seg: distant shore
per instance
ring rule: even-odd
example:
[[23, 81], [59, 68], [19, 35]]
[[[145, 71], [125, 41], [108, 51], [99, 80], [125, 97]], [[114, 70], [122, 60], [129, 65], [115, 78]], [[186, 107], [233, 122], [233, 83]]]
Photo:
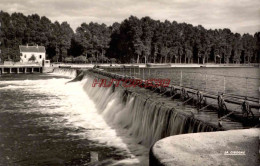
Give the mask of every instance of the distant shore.
[[140, 64], [102, 64], [78, 64], [60, 63], [50, 65], [53, 67], [64, 67], [83, 68], [93, 68], [94, 66], [103, 67], [132, 67], [138, 67], [142, 68], [146, 67], [153, 68], [188, 68], [205, 67], [210, 68], [217, 67], [215, 68], [230, 67], [259, 67], [259, 64], [219, 64], [207, 63], [209, 64], [181, 64], [171, 63], [163, 64], [158, 63]]
[[[102, 64], [96, 64], [94, 63], [90, 64], [82, 63], [78, 64], [72, 63], [53, 63], [49, 66], [52, 67], [64, 67], [71, 68], [69, 67], [76, 68], [92, 68], [96, 66], [97, 67], [113, 67], [117, 68], [124, 67], [128, 67], [153, 68], [195, 68], [199, 67], [204, 68], [202, 67], [211, 68], [223, 68], [223, 67], [227, 68], [232, 67], [230, 68], [243, 67], [247, 67], [245, 68], [252, 67], [260, 67], [260, 64], [258, 63], [244, 64], [215, 64], [211, 63], [203, 64], [190, 64], [170, 63], [148, 63], [146, 64], [142, 63], [136, 64], [138, 63], [128, 64], [108, 64], [110, 63]], [[38, 64], [33, 64], [27, 65], [29, 64], [13, 63], [15, 64], [11, 65], [0, 64], [0, 67], [14, 67], [33, 66], [41, 66]]]

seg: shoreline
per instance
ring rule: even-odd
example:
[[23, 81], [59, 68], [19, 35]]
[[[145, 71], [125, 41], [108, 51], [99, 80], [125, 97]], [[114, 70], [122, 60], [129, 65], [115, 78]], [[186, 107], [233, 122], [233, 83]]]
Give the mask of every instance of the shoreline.
[[210, 63], [206, 64], [184, 64], [166, 63], [167, 64], [162, 63], [158, 63], [140, 64], [73, 64], [61, 63], [59, 64], [52, 64], [51, 67], [58, 67], [77, 68], [93, 68], [94, 66], [103, 67], [109, 68], [109, 67], [113, 68], [130, 67], [149, 68], [205, 68], [203, 67], [208, 68], [252, 68], [254, 67], [259, 68], [260, 66], [260, 64], [214, 64]]
[[[260, 64], [259, 63], [247, 64], [215, 64], [211, 63], [201, 64], [194, 64], [196, 63], [191, 64], [187, 64], [169, 63], [149, 63], [145, 64], [141, 63], [137, 64], [135, 63], [129, 64], [131, 63], [123, 64], [88, 64], [80, 63], [82, 64], [66, 63], [52, 63], [50, 66], [46, 67], [42, 67], [46, 69], [51, 68], [59, 67], [66, 68], [94, 68], [95, 66], [109, 68], [121, 68], [125, 67], [154, 68], [255, 68], [260, 68]], [[31, 67], [41, 67], [43, 66], [32, 65], [26, 65], [21, 64], [17, 65], [6, 65], [0, 64], [0, 68], [12, 68]]]

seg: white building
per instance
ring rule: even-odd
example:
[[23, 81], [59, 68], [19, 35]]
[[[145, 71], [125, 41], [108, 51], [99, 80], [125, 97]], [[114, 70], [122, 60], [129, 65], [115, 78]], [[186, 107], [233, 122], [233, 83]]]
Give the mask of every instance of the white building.
[[29, 62], [36, 62], [40, 64], [41, 65], [43, 65], [43, 61], [45, 61], [46, 57], [46, 51], [44, 46], [30, 46], [26, 45], [28, 46], [19, 46], [20, 52], [21, 53], [20, 58], [20, 62], [24, 63]]

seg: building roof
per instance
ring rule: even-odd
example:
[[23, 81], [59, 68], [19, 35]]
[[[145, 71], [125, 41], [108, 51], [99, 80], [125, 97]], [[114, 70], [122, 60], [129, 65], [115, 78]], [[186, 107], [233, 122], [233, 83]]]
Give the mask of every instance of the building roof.
[[45, 51], [46, 53], [45, 48], [44, 46], [19, 46], [20, 52], [30, 52], [45, 53]]

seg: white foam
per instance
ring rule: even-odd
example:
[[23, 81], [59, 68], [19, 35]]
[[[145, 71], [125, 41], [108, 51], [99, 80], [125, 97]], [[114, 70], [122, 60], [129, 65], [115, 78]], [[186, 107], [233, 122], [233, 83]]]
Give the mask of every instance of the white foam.
[[[138, 144], [136, 139], [128, 135], [128, 131], [115, 123], [112, 123], [108, 125], [104, 118], [110, 119], [115, 118], [119, 123], [128, 117], [121, 118], [124, 114], [119, 114], [114, 117], [109, 117], [109, 115], [113, 115], [110, 110], [117, 110], [124, 107], [118, 103], [117, 104], [117, 108], [112, 108], [118, 100], [117, 101], [116, 96], [111, 96], [115, 99], [105, 106], [99, 105], [99, 108], [103, 108], [104, 110], [102, 114], [98, 112], [97, 104], [95, 104], [83, 90], [83, 86], [87, 80], [65, 84], [70, 80], [63, 78], [58, 79], [14, 81], [4, 81], [5, 84], [11, 83], [13, 85], [7, 86], [12, 90], [20, 90], [30, 94], [42, 94], [47, 96], [47, 99], [31, 100], [27, 101], [27, 104], [31, 104], [35, 106], [35, 108], [21, 110], [25, 113], [37, 113], [54, 115], [55, 114], [63, 115], [58, 117], [58, 119], [53, 119], [51, 126], [54, 127], [69, 127], [86, 129], [81, 132], [71, 133], [73, 135], [77, 135], [84, 138], [104, 144], [106, 146], [112, 146], [121, 149], [132, 157], [119, 162], [118, 164], [126, 163], [133, 163], [137, 164], [141, 161], [147, 163], [148, 161], [148, 148]], [[50, 121], [45, 121], [38, 122], [44, 125]], [[101, 93], [98, 95], [105, 95]], [[50, 107], [56, 107], [51, 109]]]

